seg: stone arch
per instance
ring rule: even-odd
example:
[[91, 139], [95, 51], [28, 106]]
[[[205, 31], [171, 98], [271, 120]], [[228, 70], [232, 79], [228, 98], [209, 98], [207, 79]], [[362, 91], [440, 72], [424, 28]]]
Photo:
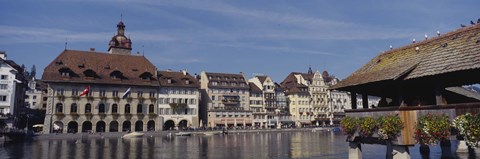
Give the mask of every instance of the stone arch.
[[122, 131], [125, 132], [131, 131], [131, 122], [129, 121], [124, 121], [122, 125]]
[[119, 130], [119, 123], [116, 121], [111, 121], [109, 125], [110, 129], [109, 127], [109, 132], [118, 132]]
[[63, 132], [63, 128], [64, 126], [63, 122], [59, 121], [55, 121], [53, 125], [53, 133], [61, 133]]
[[85, 105], [85, 113], [92, 113], [92, 110], [91, 105], [92, 104], [88, 103], [86, 104]]
[[135, 123], [135, 131], [143, 131], [143, 121], [139, 120]]
[[188, 127], [188, 121], [186, 119], [182, 119], [184, 120], [181, 120], [178, 124], [179, 129], [184, 129]]
[[72, 103], [71, 105], [70, 112], [73, 113], [77, 113], [77, 111], [78, 107], [76, 103]]
[[104, 103], [100, 103], [99, 106], [99, 113], [105, 113], [106, 111], [106, 107]]
[[175, 126], [175, 124], [173, 120], [168, 120], [164, 123], [163, 130], [172, 130]]
[[103, 121], [98, 121], [96, 124], [96, 132], [105, 132], [106, 130], [106, 123]]
[[125, 104], [125, 114], [130, 114], [130, 110], [131, 108], [130, 104]]
[[153, 120], [149, 120], [147, 123], [147, 131], [155, 131], [155, 121]]
[[89, 121], [85, 121], [84, 123], [83, 121], [82, 128], [82, 132], [90, 132], [92, 129], [92, 123]]
[[143, 112], [143, 104], [140, 104], [140, 102], [137, 106], [137, 113], [140, 114]]
[[112, 113], [118, 113], [118, 104], [114, 103], [113, 105], [112, 103]]
[[67, 129], [67, 133], [77, 133], [78, 131], [78, 123], [75, 121], [70, 121], [68, 124]]
[[152, 113], [152, 115], [155, 111], [153, 110], [155, 110], [155, 106], [152, 104], [151, 103], [148, 107], [148, 113]]

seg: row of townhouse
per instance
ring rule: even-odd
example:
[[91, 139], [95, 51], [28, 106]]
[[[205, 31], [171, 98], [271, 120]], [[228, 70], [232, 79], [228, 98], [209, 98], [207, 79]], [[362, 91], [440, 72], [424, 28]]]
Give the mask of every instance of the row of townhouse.
[[29, 85], [31, 90], [37, 89], [37, 84], [41, 84], [44, 91], [29, 91], [42, 100], [36, 101], [29, 99], [29, 103], [40, 103], [40, 107], [46, 109], [46, 115], [44, 123], [44, 133], [67, 133], [86, 132], [151, 131], [205, 127], [265, 127], [275, 128], [330, 123], [341, 117], [344, 109], [349, 105], [344, 98], [350, 97], [346, 92], [335, 92], [328, 89], [337, 79], [325, 72], [321, 74], [318, 70], [314, 74], [311, 69], [306, 73], [292, 73], [280, 84], [274, 82], [269, 76], [257, 75], [247, 80], [243, 73], [225, 73], [203, 72], [198, 75], [191, 75], [185, 70], [177, 72], [169, 70], [160, 71], [144, 56], [137, 54], [131, 54], [131, 40], [125, 36], [125, 25], [121, 20], [117, 25], [117, 34], [113, 36], [109, 44], [108, 53], [96, 52], [94, 48], [87, 51], [65, 50], [56, 57], [44, 70], [41, 82], [32, 79]]

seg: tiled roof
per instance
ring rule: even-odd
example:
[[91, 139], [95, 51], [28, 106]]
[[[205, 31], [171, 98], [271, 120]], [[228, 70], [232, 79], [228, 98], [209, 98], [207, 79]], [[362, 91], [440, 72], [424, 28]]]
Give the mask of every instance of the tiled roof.
[[[180, 72], [164, 71], [158, 71], [158, 79], [161, 87], [192, 87], [196, 88], [200, 87], [199, 80], [187, 73]], [[169, 81], [170, 79], [170, 83]], [[187, 82], [188, 80], [188, 84]]]
[[262, 90], [253, 83], [251, 82], [249, 82], [250, 90], [251, 93], [262, 93]]
[[297, 78], [294, 76], [297, 74], [308, 75], [308, 74], [301, 73], [295, 72], [293, 72], [289, 74], [280, 85], [281, 85], [282, 89], [286, 91], [284, 92], [287, 94], [308, 94], [308, 86], [298, 83]]
[[[222, 73], [218, 73], [206, 72], [207, 78], [209, 78], [208, 81], [209, 79], [208, 87], [213, 88], [218, 88], [237, 89], [250, 89], [250, 88], [242, 74], [234, 74]], [[218, 83], [216, 84], [218, 85], [213, 85], [214, 82]]]
[[26, 80], [23, 73], [24, 73], [24, 69], [14, 61], [12, 60], [5, 60], [0, 58], [0, 60], [4, 62], [12, 67], [16, 70], [18, 71], [18, 75], [15, 77], [19, 80]]
[[261, 84], [265, 84], [264, 83], [267, 78], [267, 76], [256, 76], [259, 80], [261, 83]]
[[[62, 82], [85, 83], [111, 84], [130, 85], [158, 86], [158, 82], [156, 79], [156, 68], [150, 61], [143, 56], [129, 55], [112, 54], [88, 51], [65, 50], [50, 63], [44, 70], [42, 77], [42, 81], [47, 82]], [[69, 72], [70, 78], [62, 76], [61, 71]], [[112, 74], [116, 76], [112, 79]]]
[[396, 79], [407, 80], [438, 75], [465, 70], [480, 69], [480, 23], [469, 27], [461, 28], [452, 32], [420, 42], [411, 44], [406, 46], [388, 51], [380, 54], [374, 58], [369, 62], [333, 87], [335, 89], [389, 80], [398, 80]]

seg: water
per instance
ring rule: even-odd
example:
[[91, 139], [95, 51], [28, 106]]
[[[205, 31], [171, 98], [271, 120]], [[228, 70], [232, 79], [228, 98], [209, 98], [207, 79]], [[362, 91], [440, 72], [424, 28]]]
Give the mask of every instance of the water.
[[[39, 140], [21, 143], [5, 144], [0, 147], [0, 158], [4, 159], [9, 158], [27, 158], [31, 159], [36, 158], [48, 159], [55, 158], [85, 158], [92, 159], [96, 158], [115, 159], [120, 158], [141, 159], [145, 158], [192, 159], [200, 158], [219, 159], [254, 158], [322, 158], [326, 159], [333, 158], [348, 158], [348, 148], [344, 136], [340, 133], [326, 132], [311, 132], [306, 131], [302, 132], [279, 132], [257, 133], [231, 133], [227, 135], [218, 135], [208, 136], [198, 135], [187, 137], [148, 137], [129, 139], [109, 138], [99, 139], [63, 140]], [[363, 153], [363, 158], [384, 158], [386, 149], [384, 145], [362, 145]], [[435, 158], [440, 158], [441, 151], [438, 147], [432, 146], [430, 157]], [[418, 146], [410, 148], [410, 152], [413, 158], [420, 158]], [[452, 148], [456, 145], [452, 142]]]

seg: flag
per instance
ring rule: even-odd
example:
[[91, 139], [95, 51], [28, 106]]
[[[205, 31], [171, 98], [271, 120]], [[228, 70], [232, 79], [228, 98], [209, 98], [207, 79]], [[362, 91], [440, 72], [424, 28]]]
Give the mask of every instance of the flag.
[[82, 92], [79, 96], [82, 96], [88, 94], [90, 90], [90, 86], [87, 86]]
[[122, 98], [124, 99], [130, 94], [131, 90], [131, 88], [129, 88], [123, 93]]

